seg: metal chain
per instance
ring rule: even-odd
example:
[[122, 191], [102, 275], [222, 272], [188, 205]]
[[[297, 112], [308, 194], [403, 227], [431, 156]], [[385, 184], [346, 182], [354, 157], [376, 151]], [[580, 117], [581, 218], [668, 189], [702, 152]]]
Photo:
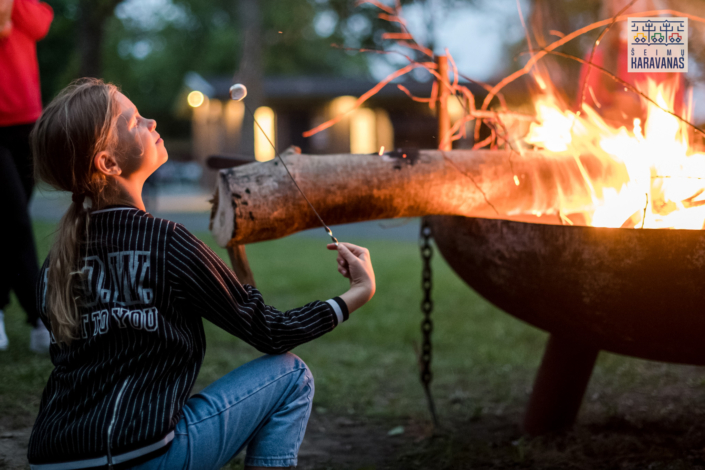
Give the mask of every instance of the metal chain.
[[423, 299], [421, 303], [421, 309], [424, 317], [421, 323], [421, 327], [423, 339], [422, 350], [419, 358], [420, 378], [427, 399], [429, 410], [432, 416], [434, 426], [438, 427], [437, 417], [434, 402], [431, 395], [430, 384], [432, 380], [431, 364], [432, 354], [431, 334], [433, 329], [433, 325], [430, 317], [433, 309], [433, 302], [431, 298], [432, 281], [431, 260], [433, 254], [433, 250], [430, 241], [432, 235], [431, 228], [426, 219], [427, 218], [421, 218], [420, 245], [423, 264], [422, 275], [422, 281]]

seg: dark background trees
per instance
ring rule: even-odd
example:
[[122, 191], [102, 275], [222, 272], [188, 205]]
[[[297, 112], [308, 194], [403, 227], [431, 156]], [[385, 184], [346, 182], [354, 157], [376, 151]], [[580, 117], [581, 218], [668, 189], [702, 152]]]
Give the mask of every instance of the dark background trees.
[[[368, 56], [330, 46], [336, 44], [351, 48], [367, 47], [380, 49], [390, 45], [381, 39], [382, 33], [396, 28], [377, 17], [378, 10], [370, 5], [357, 6], [355, 0], [45, 0], [54, 8], [55, 18], [48, 36], [38, 44], [43, 100], [47, 102], [73, 79], [83, 76], [98, 76], [119, 85], [145, 115], [159, 119], [161, 130], [168, 136], [188, 136], [189, 120], [179, 118], [178, 108], [185, 74], [192, 70], [203, 76], [231, 75], [248, 84], [251, 99], [256, 100], [258, 77], [265, 75], [321, 75], [370, 77]], [[556, 39], [551, 30], [566, 33], [599, 19], [602, 0], [523, 0], [527, 25], [536, 33], [532, 39], [533, 47], [542, 47]], [[488, 0], [404, 0], [401, 4], [421, 7], [425, 24], [425, 45], [433, 45], [445, 18], [453, 17], [456, 9], [471, 6], [479, 12], [486, 8], [494, 8], [501, 3]], [[550, 70], [553, 80], [568, 98], [575, 96], [579, 64], [556, 57], [549, 57], [541, 64]], [[508, 46], [503, 55], [505, 74], [522, 66], [528, 58], [526, 41], [522, 39]], [[597, 31], [566, 45], [562, 50], [574, 55], [583, 55], [597, 35]], [[693, 9], [698, 2], [671, 0], [682, 9]], [[506, 1], [506, 15], [516, 15], [515, 2]], [[513, 37], [522, 37], [521, 28], [515, 21], [513, 33]], [[698, 48], [692, 48], [692, 55], [702, 58]], [[390, 56], [389, 60], [396, 64], [399, 57]]]
[[[188, 122], [176, 120], [174, 107], [186, 73], [192, 70], [204, 76], [245, 73], [251, 76], [292, 74], [368, 75], [366, 58], [331, 47], [332, 43], [358, 47], [369, 47], [379, 43], [380, 29], [387, 25], [376, 17], [376, 10], [368, 7], [356, 8], [353, 2], [342, 0], [317, 1], [313, 0], [149, 0], [46, 0], [55, 10], [55, 19], [49, 34], [38, 46], [42, 83], [42, 93], [45, 103], [73, 79], [83, 76], [97, 76], [118, 84], [144, 114], [170, 124], [163, 131], [181, 133], [188, 130]], [[252, 9], [256, 7], [254, 23], [248, 11]]]

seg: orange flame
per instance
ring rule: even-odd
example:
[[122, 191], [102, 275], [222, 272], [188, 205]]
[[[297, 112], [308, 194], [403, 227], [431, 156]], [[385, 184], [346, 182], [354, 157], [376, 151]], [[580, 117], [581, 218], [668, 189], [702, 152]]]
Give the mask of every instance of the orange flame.
[[599, 188], [594, 197], [594, 209], [581, 214], [588, 225], [605, 227], [703, 229], [705, 221], [705, 154], [692, 151], [689, 146], [687, 127], [675, 117], [658, 107], [673, 111], [677, 85], [648, 80], [646, 92], [659, 106], [649, 103], [643, 129], [640, 118], [633, 119], [632, 128], [610, 126], [592, 107], [584, 105], [581, 114], [570, 112], [550, 91], [536, 100], [536, 110], [539, 123], [532, 123], [523, 139], [523, 143], [552, 152], [570, 153], [577, 157], [584, 154], [613, 159], [626, 165], [629, 178], [618, 190], [607, 187]]
[[[465, 115], [456, 121], [447, 138], [450, 142], [465, 136], [465, 123], [475, 120], [473, 149], [503, 146], [505, 150], [540, 148], [554, 163], [554, 171], [560, 175], [566, 164], [577, 165], [580, 175], [569, 183], [586, 188], [593, 198], [585, 200], [572, 199], [566, 188], [555, 188], [551, 195], [538, 190], [531, 194], [529, 206], [518, 204], [516, 209], [499, 215], [510, 218], [519, 215], [556, 215], [559, 223], [607, 227], [705, 229], [705, 154], [696, 152], [689, 145], [689, 131], [703, 132], [689, 123], [692, 103], [688, 104], [684, 117], [677, 116], [674, 109], [677, 84], [658, 84], [650, 80], [639, 91], [647, 108], [645, 119], [633, 118], [629, 126], [613, 124], [585, 103], [578, 112], [573, 112], [558, 98], [547, 75], [540, 75], [535, 66], [538, 61], [562, 45], [596, 28], [628, 20], [629, 16], [642, 17], [663, 14], [685, 17], [704, 24], [705, 18], [673, 10], [658, 10], [621, 15], [590, 24], [567, 35], [552, 29], [550, 33], [561, 38], [538, 51], [531, 51], [531, 57], [523, 67], [493, 86], [480, 83], [488, 93], [478, 109], [470, 89], [458, 83], [459, 74], [451, 55], [446, 51], [454, 79], [438, 74], [433, 52], [415, 41], [401, 15], [401, 2], [396, 0], [394, 6], [387, 6], [377, 0], [357, 0], [357, 6], [368, 2], [383, 11], [378, 17], [400, 28], [399, 32], [385, 33], [384, 39], [396, 40], [398, 46], [420, 51], [425, 57], [417, 62], [408, 57], [409, 64], [386, 77], [356, 101], [353, 110], [390, 82], [417, 67], [423, 67], [435, 77], [428, 98], [414, 96], [401, 83], [396, 86], [414, 101], [427, 103], [432, 111], [440, 95], [450, 94], [466, 103]], [[507, 84], [525, 74], [532, 74], [540, 90], [535, 100], [536, 117], [509, 110], [501, 91]], [[588, 155], [601, 160], [605, 168], [618, 164], [627, 171], [617, 171], [609, 178], [592, 181], [580, 158]], [[529, 183], [541, 178], [538, 172], [529, 172], [513, 176], [515, 186], [532, 187]], [[344, 116], [340, 115], [302, 134], [308, 137], [333, 125]], [[599, 103], [592, 87], [588, 86], [587, 91], [596, 107], [604, 113], [611, 103]], [[488, 125], [491, 135], [479, 142], [481, 125]], [[626, 92], [635, 92], [627, 82], [617, 79]], [[491, 110], [490, 104], [497, 97], [500, 106]], [[387, 51], [371, 50], [376, 53], [391, 53]], [[612, 105], [619, 112], [622, 108]]]

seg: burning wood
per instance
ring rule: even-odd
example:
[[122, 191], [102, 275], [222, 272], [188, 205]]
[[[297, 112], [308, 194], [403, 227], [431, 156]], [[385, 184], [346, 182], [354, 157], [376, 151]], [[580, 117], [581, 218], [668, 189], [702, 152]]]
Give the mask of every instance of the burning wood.
[[[588, 210], [601, 198], [603, 188], [619, 188], [628, 178], [625, 166], [613, 160], [587, 156], [578, 158], [562, 153], [526, 152], [522, 155], [511, 151], [459, 150], [450, 151], [426, 150], [397, 156], [383, 155], [301, 155], [290, 149], [282, 155], [294, 178], [326, 223], [331, 225], [370, 220], [429, 215], [455, 215], [550, 223], [561, 223], [558, 217], [536, 217], [550, 213], [567, 220], [566, 215]], [[221, 246], [250, 243], [278, 238], [321, 225], [277, 159], [263, 163], [252, 163], [220, 172], [211, 223], [213, 235]]]
[[[396, 40], [396, 45], [422, 53], [405, 56], [409, 64], [391, 74], [358, 99], [353, 108], [357, 108], [389, 82], [421, 66], [436, 78], [427, 97], [414, 96], [400, 84], [396, 85], [414, 101], [427, 103], [431, 110], [438, 108], [440, 149], [451, 149], [452, 142], [466, 137], [467, 123], [474, 120], [474, 149], [487, 147], [506, 151], [529, 149], [562, 153], [553, 157], [560, 159], [567, 155], [591, 155], [605, 167], [626, 167], [629, 177], [620, 184], [611, 180], [606, 188], [602, 180], [592, 181], [582, 169], [583, 181], [593, 195], [593, 206], [578, 216], [569, 214], [572, 205], [561, 200], [546, 211], [537, 207], [534, 213], [555, 213], [562, 222], [614, 228], [705, 229], [705, 154], [702, 150], [705, 133], [691, 122], [692, 99], [683, 107], [683, 78], [633, 74], [624, 78], [593, 62], [600, 40], [609, 28], [627, 20], [629, 16], [655, 16], [663, 13], [686, 17], [698, 23], [705, 23], [705, 18], [673, 10], [625, 13], [625, 8], [611, 18], [586, 26], [535, 52], [524, 67], [493, 86], [481, 84], [489, 93], [478, 107], [469, 87], [459, 84], [459, 77], [472, 81], [460, 73], [449, 52], [440, 57], [414, 41], [401, 14], [401, 5], [386, 6], [375, 0], [358, 0], [358, 4], [369, 3], [384, 11], [379, 17], [396, 25], [401, 32], [386, 37]], [[579, 61], [617, 83], [619, 90], [607, 90], [612, 99], [602, 105], [597, 102], [593, 87], [585, 79], [577, 109], [565, 101], [551, 81], [551, 75], [539, 70], [537, 62], [548, 54]], [[518, 77], [530, 73], [539, 88], [532, 93], [535, 116], [509, 110], [500, 90]], [[556, 48], [600, 26], [609, 26], [595, 39], [590, 59], [586, 60], [560, 52]], [[451, 124], [444, 107], [451, 96], [464, 108], [464, 115]], [[302, 134], [308, 137], [333, 125], [344, 116], [340, 115]], [[510, 185], [516, 175], [509, 172], [507, 181], [493, 180], [493, 189]], [[398, 55], [399, 50], [375, 50], [361, 49], [358, 51]], [[497, 217], [516, 217], [518, 213], [511, 208], [509, 214], [497, 209]], [[590, 92], [597, 110], [584, 102], [585, 91]], [[489, 129], [490, 135], [480, 141], [481, 129]], [[574, 193], [553, 188], [559, 195], [568, 194], [569, 200]], [[490, 112], [490, 105], [496, 96], [499, 105]], [[547, 196], [542, 192], [536, 196], [540, 201]]]

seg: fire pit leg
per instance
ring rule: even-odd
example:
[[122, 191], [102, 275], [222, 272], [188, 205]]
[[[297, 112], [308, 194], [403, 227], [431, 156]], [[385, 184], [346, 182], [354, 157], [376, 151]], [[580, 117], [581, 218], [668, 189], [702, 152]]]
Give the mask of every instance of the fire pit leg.
[[541, 364], [536, 377], [534, 386], [524, 419], [523, 428], [526, 433], [536, 435], [563, 430], [572, 426], [577, 415], [598, 354], [598, 349], [578, 343], [573, 340], [560, 337], [552, 334], [549, 338]]

